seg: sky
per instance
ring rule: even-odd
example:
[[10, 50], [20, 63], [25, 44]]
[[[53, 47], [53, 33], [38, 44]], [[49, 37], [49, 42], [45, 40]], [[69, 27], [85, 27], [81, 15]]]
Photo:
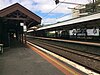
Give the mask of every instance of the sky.
[[[42, 18], [42, 23], [40, 23], [45, 25], [55, 23], [60, 21], [67, 20], [72, 18], [72, 13], [71, 15], [72, 11], [71, 9], [68, 9], [68, 7], [72, 8], [76, 6], [77, 5], [68, 4], [60, 3], [56, 5], [55, 2], [55, 0], [0, 0], [0, 10], [9, 6], [15, 3], [20, 3], [20, 4], [28, 9]], [[69, 2], [73, 3], [86, 4], [92, 1], [90, 0], [60, 0], [60, 2]]]

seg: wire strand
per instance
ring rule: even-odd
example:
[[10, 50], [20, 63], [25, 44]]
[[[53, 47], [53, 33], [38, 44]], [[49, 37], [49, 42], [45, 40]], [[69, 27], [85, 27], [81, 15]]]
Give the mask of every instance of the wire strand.
[[[61, 5], [61, 3], [59, 4], [54, 8], [45, 15], [44, 18], [45, 18], [53, 11], [57, 8], [59, 8], [57, 7]], [[64, 2], [66, 0], [62, 1]]]
[[64, 15], [57, 18], [55, 19], [59, 19], [72, 14], [73, 13], [66, 13], [68, 14], [64, 14]]

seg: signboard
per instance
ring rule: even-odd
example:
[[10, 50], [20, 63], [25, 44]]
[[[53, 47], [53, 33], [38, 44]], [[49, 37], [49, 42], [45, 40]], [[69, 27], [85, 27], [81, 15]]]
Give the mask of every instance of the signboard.
[[76, 31], [77, 33], [76, 29], [72, 29], [74, 30], [69, 30], [69, 35], [76, 35]]
[[99, 36], [99, 29], [87, 29], [87, 35], [90, 36]]
[[87, 30], [83, 29], [79, 29], [75, 30], [77, 29], [69, 30], [69, 35], [76, 35], [77, 33], [77, 36], [85, 36], [87, 32], [87, 36], [99, 36], [99, 28], [94, 28], [92, 29], [85, 29]]

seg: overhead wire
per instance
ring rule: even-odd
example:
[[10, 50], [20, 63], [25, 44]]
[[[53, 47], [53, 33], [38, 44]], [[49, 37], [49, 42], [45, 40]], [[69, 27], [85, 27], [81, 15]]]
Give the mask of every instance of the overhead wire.
[[[71, 14], [73, 13], [66, 13], [68, 14], [64, 14], [64, 15], [57, 18], [55, 19], [59, 19]], [[64, 2], [66, 0], [62, 1]], [[68, 7], [67, 6], [67, 8], [68, 8]]]
[[[60, 2], [57, 6], [47, 13], [44, 17], [45, 18], [53, 11], [61, 5], [61, 4]], [[68, 14], [64, 14], [64, 15], [57, 18], [55, 19], [58, 19], [66, 16], [67, 15], [73, 14], [71, 13], [66, 13]], [[91, 0], [88, 0], [88, 2], [91, 2]], [[64, 2], [66, 0], [61, 1]]]
[[59, 19], [71, 14], [73, 13], [66, 13], [68, 14], [64, 14], [64, 15], [57, 18], [55, 19]]
[[[61, 3], [59, 4], [54, 8], [50, 11], [44, 16], [43, 17], [45, 18], [53, 11], [61, 5]], [[88, 0], [88, 2], [91, 2], [91, 0]], [[66, 0], [62, 1], [63, 2]], [[65, 15], [66, 15], [66, 14], [65, 13]]]
[[[73, 13], [68, 13], [66, 14], [65, 14], [62, 16], [56, 19], [59, 19], [65, 17], [67, 15], [69, 15]], [[91, 0], [88, 0], [88, 2], [91, 2]]]
[[[61, 5], [61, 3], [59, 4], [54, 8], [45, 15], [44, 18], [45, 18], [53, 11], [57, 8], [59, 8], [57, 7]], [[62, 1], [64, 2], [66, 0]]]

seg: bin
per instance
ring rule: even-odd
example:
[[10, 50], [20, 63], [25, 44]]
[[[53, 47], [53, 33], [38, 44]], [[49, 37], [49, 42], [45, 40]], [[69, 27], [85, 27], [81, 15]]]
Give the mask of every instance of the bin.
[[3, 44], [0, 44], [0, 52], [3, 53]]

